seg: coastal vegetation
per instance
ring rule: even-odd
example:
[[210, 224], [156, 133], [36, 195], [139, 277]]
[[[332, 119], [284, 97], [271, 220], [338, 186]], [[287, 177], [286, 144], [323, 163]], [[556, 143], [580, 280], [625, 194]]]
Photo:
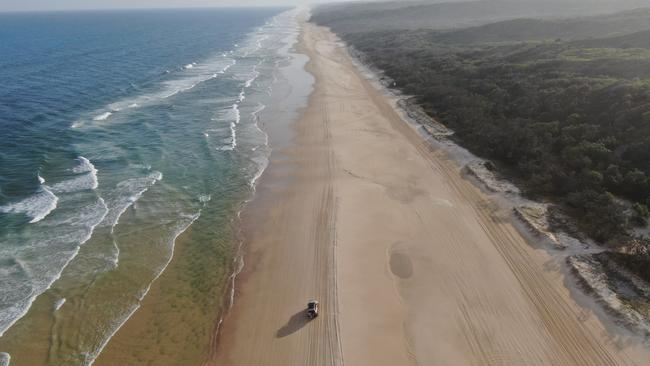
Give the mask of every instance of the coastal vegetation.
[[[647, 247], [643, 238], [633, 233], [647, 226], [650, 209], [650, 9], [646, 9], [571, 19], [513, 19], [457, 29], [443, 30], [433, 27], [396, 29], [397, 20], [382, 28], [373, 20], [365, 21], [364, 16], [357, 14], [357, 26], [336, 15], [336, 9], [327, 8], [314, 14], [313, 20], [330, 27], [358, 51], [363, 59], [382, 71], [394, 87], [413, 97], [426, 113], [455, 131], [454, 139], [476, 154], [492, 161], [522, 187], [528, 196], [554, 202], [575, 220], [580, 230], [595, 240], [621, 252], [630, 248]], [[617, 254], [615, 260], [629, 263], [629, 269], [650, 281], [648, 250], [635, 250], [635, 255]], [[444, 6], [453, 8], [460, 5], [451, 3]], [[476, 13], [486, 5], [482, 1]]]
[[[599, 15], [627, 11], [632, 13], [642, 6], [650, 6], [650, 0], [545, 0], [427, 0], [411, 0], [409, 1], [394, 1], [335, 3], [322, 5], [315, 9], [313, 18], [316, 22], [330, 26], [335, 31], [342, 34], [361, 32], [392, 30], [410, 30], [433, 29], [437, 30], [456, 29], [521, 18], [558, 18], [591, 16], [589, 21], [596, 23], [606, 23], [613, 27], [612, 21], [621, 20], [631, 21], [630, 14], [617, 14], [618, 18]], [[625, 23], [621, 22], [619, 26], [626, 28]]]

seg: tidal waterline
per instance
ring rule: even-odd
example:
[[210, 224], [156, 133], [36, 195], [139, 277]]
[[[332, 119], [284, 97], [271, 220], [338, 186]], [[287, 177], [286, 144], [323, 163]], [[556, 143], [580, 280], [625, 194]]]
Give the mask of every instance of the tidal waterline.
[[[177, 71], [166, 70], [160, 80], [146, 87], [136, 85], [137, 92], [112, 100], [100, 107], [80, 114], [70, 125], [75, 157], [71, 168], [62, 168], [67, 173], [86, 160], [93, 168], [82, 174], [95, 174], [96, 183], [58, 194], [60, 205], [38, 222], [44, 227], [74, 223], [82, 215], [90, 228], [89, 236], [52, 286], [35, 300], [27, 313], [10, 327], [0, 339], [0, 351], [11, 354], [11, 365], [58, 364], [171, 364], [200, 361], [210, 343], [237, 248], [236, 217], [244, 202], [251, 197], [255, 182], [267, 164], [270, 151], [266, 135], [259, 127], [260, 119], [269, 124], [293, 118], [294, 107], [270, 108], [287, 82], [278, 77], [278, 68], [292, 60], [288, 52], [298, 33], [294, 11], [275, 16], [236, 41], [232, 48], [203, 59], [181, 64]], [[66, 207], [80, 216], [56, 215]], [[46, 183], [54, 173], [44, 173]], [[55, 171], [54, 167], [46, 167], [45, 172]]]

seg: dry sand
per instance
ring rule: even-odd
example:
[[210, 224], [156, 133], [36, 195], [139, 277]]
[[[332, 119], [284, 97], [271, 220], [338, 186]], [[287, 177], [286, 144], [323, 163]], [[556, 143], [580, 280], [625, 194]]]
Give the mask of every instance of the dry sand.
[[[545, 252], [529, 245], [511, 223], [511, 218], [460, 174], [460, 169], [442, 153], [429, 147], [408, 124], [401, 120], [386, 97], [362, 77], [337, 39], [329, 30], [305, 23], [299, 48], [311, 58], [308, 69], [316, 78], [315, 89], [301, 118], [295, 124], [296, 137], [289, 148], [276, 153], [269, 169], [264, 175], [256, 199], [243, 215], [247, 237], [246, 268], [238, 283], [237, 302], [221, 328], [220, 341], [208, 364], [217, 365], [531, 365], [648, 365], [648, 351], [630, 338], [608, 333], [596, 315], [575, 303], [558, 269]], [[322, 304], [322, 316], [308, 323], [302, 312], [309, 297], [316, 297]]]

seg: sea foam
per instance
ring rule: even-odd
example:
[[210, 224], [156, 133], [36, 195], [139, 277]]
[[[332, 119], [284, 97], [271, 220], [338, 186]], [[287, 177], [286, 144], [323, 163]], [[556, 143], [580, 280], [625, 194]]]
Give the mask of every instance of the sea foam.
[[72, 169], [72, 173], [78, 174], [78, 176], [62, 182], [52, 185], [52, 190], [57, 193], [67, 193], [85, 190], [95, 190], [98, 186], [98, 180], [97, 173], [98, 171], [95, 167], [87, 158], [81, 156], [77, 158], [79, 164]]
[[75, 192], [82, 190], [93, 190], [98, 187], [97, 170], [89, 160], [81, 156], [78, 158], [79, 164], [71, 170], [74, 173], [79, 174], [79, 176], [49, 186], [44, 184], [46, 180], [38, 174], [37, 177], [41, 185], [36, 193], [20, 201], [8, 204], [0, 207], [0, 212], [7, 213], [24, 214], [31, 218], [30, 223], [35, 223], [41, 221], [51, 213], [56, 208], [60, 198], [55, 194]]
[[229, 124], [229, 136], [222, 141], [228, 145], [221, 146], [217, 148], [217, 150], [224, 151], [230, 151], [234, 150], [237, 146], [237, 126], [241, 121], [241, 114], [239, 108], [239, 101], [237, 101], [228, 108], [224, 109], [219, 112], [218, 116], [214, 121], [227, 121]]
[[234, 117], [234, 120], [236, 124], [239, 124], [241, 120], [241, 115], [238, 102], [232, 105], [232, 109]]
[[104, 121], [108, 119], [112, 114], [112, 112], [106, 112], [104, 113], [103, 113], [94, 117], [93, 118], [94, 121]]
[[230, 146], [229, 144], [230, 150], [234, 150], [235, 149], [237, 145], [236, 130], [236, 122], [232, 121], [231, 120], [230, 127], [231, 132], [230, 141]]
[[[3, 305], [10, 305], [1, 309], [0, 316], [0, 337], [17, 321], [27, 313], [36, 297], [51, 287], [53, 283], [57, 281], [67, 266], [78, 254], [81, 246], [91, 238], [95, 228], [104, 218], [107, 212], [107, 207], [99, 196], [95, 203], [85, 206], [72, 216], [65, 218], [56, 218], [46, 224], [47, 230], [26, 242], [21, 240], [18, 250], [0, 252], [3, 257], [11, 256], [16, 265], [16, 269], [24, 275], [16, 278], [21, 282], [15, 284], [0, 282], [0, 293], [4, 293], [8, 296], [13, 296], [15, 300]], [[35, 249], [38, 255], [34, 256]]]
[[199, 201], [200, 202], [204, 204], [208, 203], [211, 199], [211, 195], [209, 194], [203, 194], [198, 197]]
[[2, 206], [0, 206], [0, 212], [7, 213], [24, 214], [31, 218], [30, 223], [35, 223], [41, 221], [51, 213], [57, 206], [58, 198], [49, 187], [42, 185], [35, 194], [20, 201]]
[[66, 301], [66, 299], [64, 298], [60, 298], [62, 299], [57, 300], [54, 305], [54, 310], [55, 312], [59, 310], [63, 305]]
[[144, 193], [152, 186], [162, 179], [162, 173], [155, 171], [145, 177], [133, 178], [117, 183], [118, 196], [115, 198], [110, 200], [108, 204], [110, 208], [109, 212], [104, 219], [102, 226], [110, 226], [111, 234], [117, 225], [121, 217], [127, 210], [130, 207], [137, 202]]
[[11, 358], [9, 354], [4, 352], [0, 352], [0, 366], [9, 366]]
[[93, 164], [86, 158], [80, 155], [77, 159], [80, 163], [72, 169], [73, 172], [78, 174], [80, 173], [84, 173], [88, 172], [96, 176], [97, 174], [97, 170]]
[[257, 65], [253, 67], [253, 69], [252, 76], [247, 80], [246, 80], [244, 88], [250, 88], [253, 82], [258, 78], [260, 74], [257, 70]]
[[[114, 112], [121, 111], [127, 109], [133, 109], [159, 103], [180, 93], [186, 92], [193, 89], [200, 84], [216, 78], [225, 72], [237, 63], [236, 59], [230, 56], [234, 53], [232, 52], [221, 53], [206, 61], [199, 64], [195, 62], [184, 65], [178, 71], [174, 72], [168, 70], [164, 73], [169, 76], [156, 87], [142, 94], [133, 96], [127, 99], [114, 102], [109, 104], [103, 108], [95, 111], [96, 115], [91, 119], [95, 122], [100, 122], [108, 120]], [[85, 126], [81, 121], [72, 123], [71, 128], [79, 128]]]

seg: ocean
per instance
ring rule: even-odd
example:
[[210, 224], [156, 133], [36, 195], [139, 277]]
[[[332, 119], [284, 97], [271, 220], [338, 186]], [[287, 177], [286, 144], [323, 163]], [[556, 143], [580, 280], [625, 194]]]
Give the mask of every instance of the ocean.
[[[285, 99], [292, 89], [279, 70], [292, 62], [290, 48], [298, 36], [294, 10], [276, 8], [234, 9], [161, 10], [0, 14], [0, 285], [0, 365], [87, 365], [95, 363], [102, 352], [115, 348], [120, 359], [107, 359], [106, 364], [175, 364], [179, 360], [201, 359], [210, 341], [238, 255], [237, 216], [243, 204], [253, 196], [256, 181], [267, 166], [271, 150], [260, 122], [290, 121], [309, 92], [305, 89], [290, 98], [296, 103], [275, 103]], [[151, 322], [138, 328], [137, 350], [125, 355], [111, 340], [139, 309]]]

